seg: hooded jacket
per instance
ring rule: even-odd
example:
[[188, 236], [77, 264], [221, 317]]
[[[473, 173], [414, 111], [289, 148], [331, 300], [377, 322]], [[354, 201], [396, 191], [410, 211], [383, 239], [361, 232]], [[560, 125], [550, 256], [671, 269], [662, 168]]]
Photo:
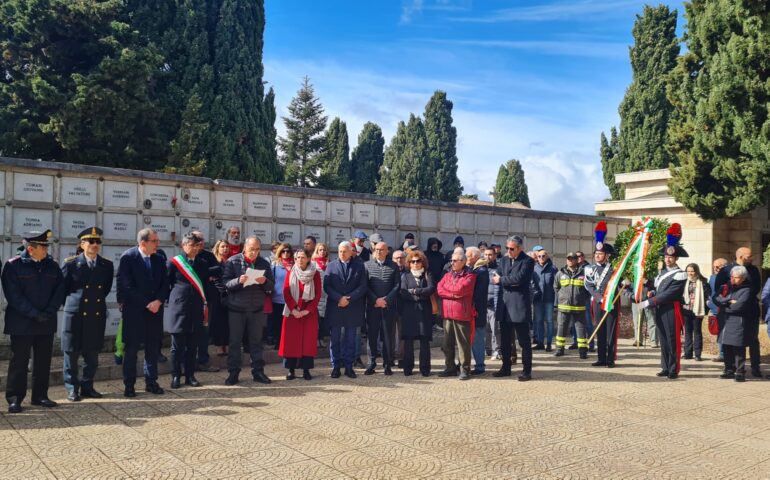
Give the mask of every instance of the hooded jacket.
[[451, 261], [451, 257], [453, 252], [454, 252], [455, 245], [459, 243], [464, 247], [465, 244], [462, 236], [457, 236], [454, 240], [452, 246], [446, 253], [444, 257], [444, 263], [447, 263]]
[[[432, 237], [427, 240], [427, 248], [424, 252], [427, 258], [428, 262], [427, 268], [433, 279], [442, 279], [444, 262], [444, 254], [441, 253], [442, 243], [438, 238]], [[435, 244], [439, 245], [438, 246], [437, 250], [433, 252], [432, 247]]]

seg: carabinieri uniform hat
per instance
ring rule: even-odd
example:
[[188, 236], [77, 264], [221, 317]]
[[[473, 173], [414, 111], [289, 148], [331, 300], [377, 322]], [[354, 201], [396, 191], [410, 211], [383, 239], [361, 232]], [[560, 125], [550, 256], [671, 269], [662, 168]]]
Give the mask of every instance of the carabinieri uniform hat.
[[659, 255], [662, 256], [688, 257], [688, 254], [684, 248], [680, 245], [682, 234], [681, 225], [677, 223], [673, 223], [667, 231], [666, 246], [660, 251]]
[[52, 236], [52, 231], [49, 229], [43, 232], [37, 231], [32, 231], [25, 234], [22, 238], [29, 243], [34, 243], [34, 244], [47, 246], [50, 245], [51, 240]]
[[604, 241], [606, 237], [607, 231], [607, 226], [605, 221], [601, 221], [596, 224], [595, 230], [595, 252], [603, 252], [611, 255], [615, 253], [614, 247], [610, 244]]
[[78, 239], [82, 241], [83, 240], [95, 239], [102, 240], [103, 230], [96, 227], [90, 227], [78, 233]]

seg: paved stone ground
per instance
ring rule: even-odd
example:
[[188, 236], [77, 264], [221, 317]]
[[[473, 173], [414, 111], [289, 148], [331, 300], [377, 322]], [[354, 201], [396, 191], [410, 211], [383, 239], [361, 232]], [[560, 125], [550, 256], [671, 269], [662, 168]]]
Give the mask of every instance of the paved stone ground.
[[[749, 381], [743, 384], [717, 378], [720, 367], [710, 361], [686, 363], [679, 381], [657, 379], [658, 350], [633, 348], [623, 340], [617, 369], [593, 368], [572, 353], [558, 360], [545, 353], [536, 354], [535, 381], [524, 383], [485, 376], [463, 382], [453, 379], [374, 375], [353, 380], [328, 378], [328, 362], [319, 363], [314, 381], [285, 381], [279, 364], [267, 367], [274, 384], [264, 387], [248, 380], [233, 388], [222, 385], [224, 374], [199, 374], [205, 388], [183, 388], [157, 397], [141, 392], [135, 400], [123, 399], [119, 381], [100, 382], [96, 387], [108, 396], [46, 411], [27, 405], [22, 415], [0, 414], [0, 478], [312, 478], [442, 478], [453, 479], [490, 478], [770, 478], [770, 426], [767, 403], [770, 381]], [[435, 371], [443, 364], [440, 350], [433, 350]], [[64, 388], [52, 387], [52, 398], [63, 401]]]

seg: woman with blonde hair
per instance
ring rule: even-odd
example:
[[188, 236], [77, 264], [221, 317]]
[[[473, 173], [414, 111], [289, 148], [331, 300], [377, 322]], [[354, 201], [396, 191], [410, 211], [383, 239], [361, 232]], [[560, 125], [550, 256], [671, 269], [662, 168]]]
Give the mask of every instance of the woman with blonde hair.
[[[317, 243], [311, 259], [316, 266], [321, 277], [322, 285], [324, 279], [325, 273], [329, 258], [329, 251], [328, 246], [324, 243]], [[318, 347], [325, 347], [323, 340], [329, 333], [328, 328], [325, 323], [325, 314], [327, 295], [325, 291], [322, 292], [318, 308], [318, 322], [319, 326], [318, 337]]]
[[[228, 312], [222, 298], [228, 294], [221, 280], [214, 283], [220, 295], [208, 300], [209, 316], [209, 325], [210, 335], [214, 344], [217, 348], [217, 356], [226, 356], [229, 342]], [[212, 252], [218, 263], [219, 264], [211, 266], [212, 270], [218, 268], [220, 277], [226, 261], [229, 257], [229, 244], [224, 240], [220, 240], [215, 243]]]
[[289, 272], [294, 265], [293, 250], [290, 244], [286, 243], [280, 243], [275, 250], [275, 257], [272, 262], [272, 272], [276, 287], [272, 293], [272, 305], [273, 309], [268, 322], [268, 344], [274, 345], [277, 348], [280, 342], [282, 320], [285, 303], [282, 286], [287, 278]]
[[422, 376], [426, 377], [430, 375], [430, 345], [432, 338], [433, 311], [431, 297], [436, 291], [436, 284], [428, 270], [428, 262], [426, 257], [421, 251], [411, 250], [408, 254], [406, 260], [406, 269], [401, 276], [400, 298], [401, 306], [400, 311], [402, 329], [401, 336], [404, 341], [404, 348], [401, 366], [405, 376], [410, 376], [414, 367], [414, 340], [420, 340], [419, 368]]

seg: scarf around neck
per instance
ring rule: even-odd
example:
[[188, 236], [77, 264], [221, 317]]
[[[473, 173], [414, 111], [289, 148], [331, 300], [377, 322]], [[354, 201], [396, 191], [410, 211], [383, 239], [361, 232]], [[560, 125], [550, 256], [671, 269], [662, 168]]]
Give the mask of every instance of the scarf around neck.
[[328, 262], [326, 258], [321, 257], [317, 257], [313, 259], [318, 269], [325, 272], [327, 265]]
[[[313, 281], [314, 276], [317, 270], [316, 264], [310, 262], [305, 270], [300, 269], [298, 265], [294, 264], [291, 268], [289, 275], [289, 284], [291, 297], [298, 303], [302, 300], [307, 303], [315, 298], [315, 287]], [[285, 303], [283, 311], [283, 316], [291, 316], [291, 311]], [[300, 299], [299, 286], [300, 281], [303, 285], [304, 289]]]
[[[703, 285], [701, 279], [697, 278], [695, 282], [694, 299], [692, 306], [692, 313], [697, 317], [701, 317], [705, 315], [705, 311], [703, 299]], [[688, 280], [685, 284], [683, 296], [683, 302], [685, 305], [689, 305], [689, 294], [688, 289], [690, 281]]]

